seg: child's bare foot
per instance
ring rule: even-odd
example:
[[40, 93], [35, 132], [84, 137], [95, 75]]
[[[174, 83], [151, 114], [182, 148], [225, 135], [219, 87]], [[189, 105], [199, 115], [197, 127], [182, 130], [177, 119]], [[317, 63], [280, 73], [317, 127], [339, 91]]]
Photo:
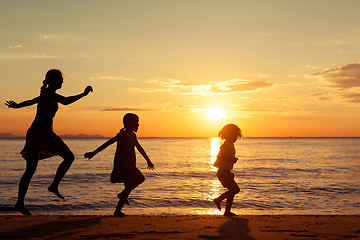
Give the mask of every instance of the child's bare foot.
[[226, 212], [225, 211], [224, 216], [231, 217], [238, 216], [238, 215], [231, 212]]
[[219, 198], [214, 198], [216, 199], [213, 199], [213, 201], [216, 205], [219, 211], [221, 211], [221, 200], [217, 199]]
[[113, 215], [116, 217], [122, 217], [129, 216], [120, 211], [115, 211]]
[[[126, 205], [130, 205], [128, 199], [126, 199], [125, 202]], [[121, 193], [120, 192], [117, 196], [120, 200], [122, 197], [121, 198]]]
[[60, 193], [58, 189], [58, 187], [49, 186], [48, 188], [48, 192], [49, 191], [53, 193], [58, 197], [62, 199], [65, 199]]
[[27, 216], [31, 216], [32, 215], [30, 211], [29, 211], [25, 208], [24, 204], [22, 204], [16, 203], [15, 208], [17, 210], [22, 214]]

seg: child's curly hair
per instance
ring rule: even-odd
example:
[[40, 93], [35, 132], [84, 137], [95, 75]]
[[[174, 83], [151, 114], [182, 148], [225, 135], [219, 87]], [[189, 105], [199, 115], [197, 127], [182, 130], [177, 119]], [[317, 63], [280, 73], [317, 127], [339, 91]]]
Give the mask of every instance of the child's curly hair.
[[238, 139], [241, 139], [243, 137], [241, 129], [236, 125], [234, 124], [227, 124], [220, 130], [218, 136], [222, 138], [220, 139], [225, 139], [229, 136], [237, 136]]

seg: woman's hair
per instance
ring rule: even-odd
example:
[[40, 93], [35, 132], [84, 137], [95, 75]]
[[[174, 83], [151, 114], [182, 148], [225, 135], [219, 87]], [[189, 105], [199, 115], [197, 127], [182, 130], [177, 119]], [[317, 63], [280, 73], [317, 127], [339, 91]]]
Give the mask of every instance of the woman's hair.
[[243, 137], [241, 129], [236, 125], [234, 124], [227, 124], [221, 129], [218, 135], [220, 137], [223, 139], [225, 139], [229, 136], [237, 136], [237, 138], [241, 139]]
[[123, 120], [124, 128], [127, 128], [130, 123], [131, 125], [131, 123], [136, 121], [137, 122], [139, 121], [139, 117], [135, 114], [131, 113], [128, 113], [124, 116]]
[[43, 86], [41, 87], [41, 91], [43, 91], [45, 89], [55, 81], [53, 80], [58, 80], [58, 79], [63, 77], [63, 73], [60, 70], [56, 69], [51, 69], [46, 73], [45, 78], [45, 80], [43, 80]]

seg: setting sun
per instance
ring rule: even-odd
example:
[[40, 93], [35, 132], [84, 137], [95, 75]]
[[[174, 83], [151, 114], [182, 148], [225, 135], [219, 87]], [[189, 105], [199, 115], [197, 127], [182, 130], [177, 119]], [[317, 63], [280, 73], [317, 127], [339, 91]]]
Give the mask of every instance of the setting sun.
[[[115, 129], [122, 128], [122, 117], [130, 111], [140, 116], [139, 137], [215, 137], [217, 128], [229, 122], [239, 123], [249, 137], [359, 137], [360, 107], [360, 45], [359, 16], [360, 1], [352, 0], [350, 5], [339, 1], [304, 1], [298, 9], [293, 1], [263, 1], [259, 9], [259, 1], [170, 1], [124, 1], [80, 1], [63, 1], [59, 10], [56, 1], [20, 1], [18, 5], [10, 1], [2, 1], [0, 9], [0, 21], [7, 24], [2, 30], [0, 55], [1, 67], [0, 94], [1, 98], [0, 117], [0, 136], [25, 136], [36, 112], [36, 105], [13, 111], [4, 106], [6, 101], [24, 101], [38, 96], [46, 73], [49, 69], [56, 68], [62, 71], [65, 79], [61, 89], [57, 93], [64, 96], [79, 94], [89, 84], [95, 92], [73, 105], [62, 106], [54, 121], [54, 129], [57, 135], [76, 135], [81, 134], [112, 137]], [[61, 13], [65, 8], [67, 15], [65, 19]], [[56, 15], [48, 9], [58, 9]]]
[[225, 110], [220, 108], [214, 107], [207, 109], [206, 114], [210, 120], [211, 119], [213, 121], [218, 121], [225, 117]]

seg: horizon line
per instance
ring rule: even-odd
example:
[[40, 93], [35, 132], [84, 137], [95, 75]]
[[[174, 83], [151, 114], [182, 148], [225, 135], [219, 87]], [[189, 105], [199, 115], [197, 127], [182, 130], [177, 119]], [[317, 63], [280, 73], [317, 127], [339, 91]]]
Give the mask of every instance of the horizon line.
[[[243, 139], [248, 138], [290, 138], [288, 139], [295, 138], [360, 138], [360, 136], [249, 136], [247, 137], [243, 137]], [[138, 138], [219, 138], [221, 137], [215, 136], [138, 136]], [[57, 135], [60, 137], [66, 139], [107, 139], [112, 137], [114, 136], [79, 136], [73, 135], [75, 136], [61, 135]], [[27, 137], [25, 136], [20, 136], [14, 135], [12, 136], [0, 136], [0, 139], [24, 139]]]

